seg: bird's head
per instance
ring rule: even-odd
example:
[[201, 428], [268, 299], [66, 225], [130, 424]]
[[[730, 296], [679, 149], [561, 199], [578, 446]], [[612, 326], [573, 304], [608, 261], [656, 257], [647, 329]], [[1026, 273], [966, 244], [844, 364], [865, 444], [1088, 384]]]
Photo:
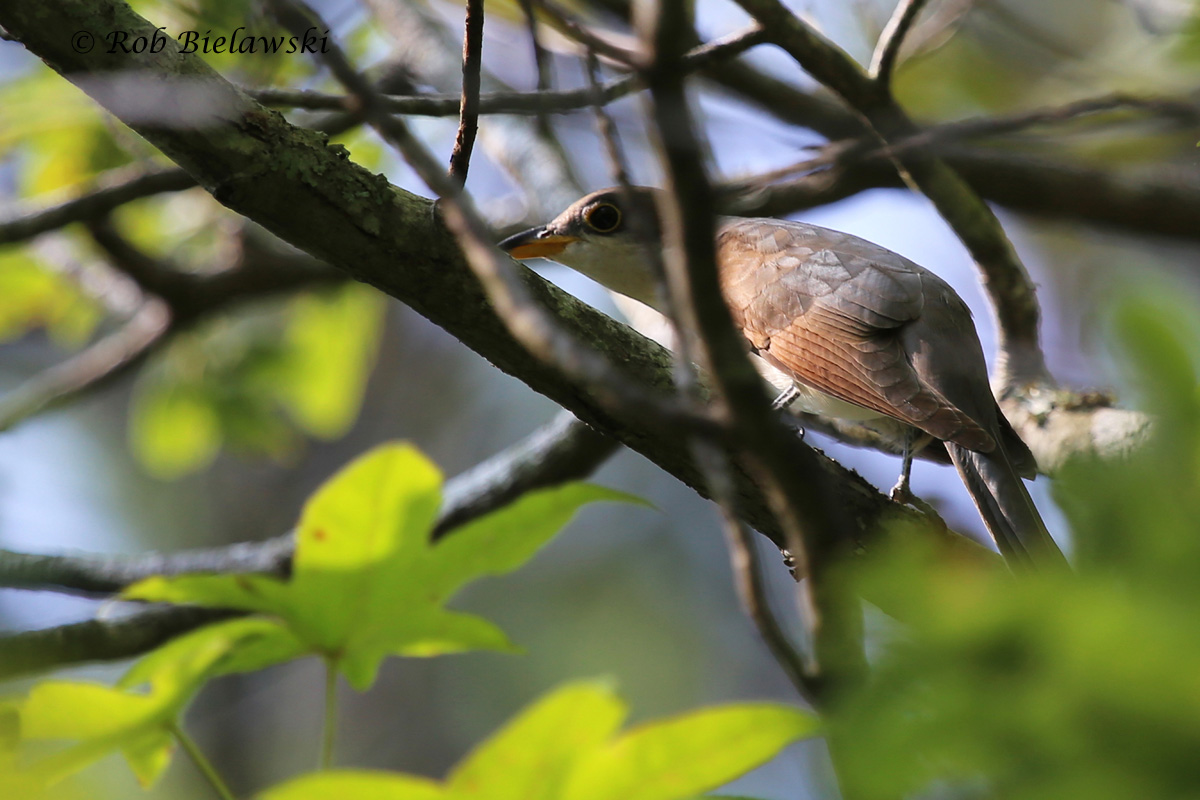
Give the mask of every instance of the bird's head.
[[549, 223], [517, 234], [500, 243], [501, 248], [517, 259], [548, 258], [572, 268], [612, 290], [653, 306], [657, 305], [657, 288], [652, 269], [645, 256], [645, 244], [657, 244], [660, 235], [655, 200], [657, 190], [643, 187], [632, 187], [628, 190], [613, 188], [594, 192], [577, 201]]

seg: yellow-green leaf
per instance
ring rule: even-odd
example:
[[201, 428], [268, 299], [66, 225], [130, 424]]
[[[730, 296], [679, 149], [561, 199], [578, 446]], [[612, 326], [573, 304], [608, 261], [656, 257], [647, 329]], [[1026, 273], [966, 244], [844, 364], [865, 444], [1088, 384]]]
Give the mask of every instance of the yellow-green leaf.
[[419, 777], [380, 772], [341, 770], [333, 770], [302, 776], [270, 789], [258, 796], [258, 800], [370, 800], [453, 800], [439, 783]]
[[784, 746], [815, 733], [818, 724], [813, 716], [792, 708], [770, 704], [743, 704], [721, 708], [707, 709], [639, 727], [586, 758], [570, 775], [562, 800], [680, 800], [724, 784], [773, 758]]
[[467, 796], [497, 800], [557, 800], [565, 776], [579, 758], [607, 742], [617, 731], [627, 713], [626, 706], [605, 683], [581, 682], [566, 685], [547, 695], [525, 710], [480, 746], [454, 769], [447, 781], [449, 786]]

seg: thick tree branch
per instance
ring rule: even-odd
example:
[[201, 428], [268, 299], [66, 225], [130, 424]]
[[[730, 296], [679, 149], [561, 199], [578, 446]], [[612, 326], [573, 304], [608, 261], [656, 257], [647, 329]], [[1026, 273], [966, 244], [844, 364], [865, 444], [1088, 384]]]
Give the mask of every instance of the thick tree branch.
[[[226, 107], [225, 124], [203, 129], [165, 128], [131, 119], [132, 127], [186, 168], [224, 204], [262, 224], [281, 238], [404, 301], [500, 367], [573, 412], [590, 425], [629, 445], [692, 487], [702, 487], [695, 466], [674, 435], [636, 409], [620, 411], [603, 405], [579, 382], [552, 369], [518, 343], [499, 320], [447, 231], [437, 221], [429, 202], [399, 190], [343, 158], [315, 134], [289, 126], [281, 117], [259, 107], [196, 58], [179, 53], [170, 41], [161, 54], [77, 54], [54, 33], [64, 22], [83, 30], [103, 31], [115, 24], [136, 34], [150, 35], [155, 27], [114, 0], [63, 0], [54, 6], [60, 25], [44, 25], [43, 5], [35, 0], [17, 0], [0, 7], [0, 22], [56, 69], [67, 75], [123, 69], [152, 70], [166, 82], [183, 75], [204, 81]], [[575, 300], [524, 269], [518, 269], [523, 284], [572, 337], [591, 343], [634, 384], [664, 392], [671, 384], [670, 356], [661, 348]], [[889, 530], [891, 521], [906, 520], [920, 528], [920, 515], [896, 506], [854, 474], [823, 458], [835, 500], [854, 521], [856, 543]], [[740, 515], [779, 542], [778, 530], [752, 482], [742, 475], [736, 476]], [[971, 557], [991, 557], [975, 544], [931, 530], [953, 549]]]
[[72, 665], [100, 661], [120, 660], [140, 655], [164, 644], [172, 639], [206, 624], [229, 618], [238, 612], [175, 606], [154, 608], [122, 618], [93, 620], [41, 630], [19, 633], [0, 637], [0, 681]]

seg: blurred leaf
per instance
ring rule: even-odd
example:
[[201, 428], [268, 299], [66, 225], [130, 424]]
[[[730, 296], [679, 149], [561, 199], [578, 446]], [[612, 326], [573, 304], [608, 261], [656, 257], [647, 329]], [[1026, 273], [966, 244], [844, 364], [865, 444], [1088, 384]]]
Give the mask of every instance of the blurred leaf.
[[542, 698], [482, 744], [452, 771], [447, 780], [448, 787], [465, 795], [486, 797], [490, 800], [558, 800], [563, 781], [582, 755], [598, 748], [613, 737], [627, 714], [627, 707], [606, 684], [582, 683], [567, 684]]
[[[265, 575], [198, 575], [147, 579], [127, 589], [124, 597], [240, 609], [278, 615], [307, 649], [333, 661], [355, 688], [364, 689], [373, 682], [381, 661], [388, 655], [428, 656], [471, 649], [512, 649], [500, 629], [479, 617], [448, 611], [442, 606], [458, 588], [473, 578], [511, 571], [526, 561], [584, 504], [598, 500], [628, 500], [628, 495], [599, 487], [576, 484], [530, 493], [511, 505], [479, 519], [441, 543], [429, 543], [441, 499], [442, 478], [439, 470], [412, 446], [397, 444], [382, 446], [355, 461], [319, 489], [306, 505], [299, 524], [291, 579], [287, 582]], [[482, 549], [468, 553], [451, 542], [465, 535], [465, 543]]]
[[19, 148], [18, 184], [21, 196], [28, 198], [86, 182], [99, 172], [128, 162], [130, 158], [117, 147], [103, 111], [79, 89], [49, 70], [35, 70], [20, 78], [0, 84], [0, 108], [4, 109], [4, 125], [0, 127], [0, 157]]
[[40, 265], [28, 251], [12, 250], [0, 253], [0, 342], [16, 338], [34, 329], [43, 328], [62, 346], [79, 347], [90, 337], [100, 319], [100, 310], [92, 300], [83, 293], [73, 281]]
[[1124, 459], [1079, 458], [1062, 469], [1053, 488], [1070, 523], [1076, 573], [1013, 574], [933, 560], [912, 541], [894, 552], [875, 554], [861, 576], [910, 623], [883, 648], [868, 685], [840, 709], [831, 723], [841, 745], [839, 774], [849, 795], [871, 800], [937, 791], [951, 795], [1002, 797], [1014, 800], [1196, 797], [1200, 792], [1194, 756], [1200, 747], [1200, 631], [1195, 612], [1200, 594], [1200, 388], [1197, 381], [1200, 348], [1195, 309], [1169, 294], [1126, 297], [1114, 324], [1127, 375], [1156, 416], [1151, 440]]
[[287, 629], [275, 620], [260, 618], [240, 618], [211, 624], [174, 639], [138, 660], [118, 681], [117, 688], [130, 689], [164, 680], [179, 681], [173, 676], [191, 669], [189, 662], [197, 650], [207, 646], [205, 642], [214, 640], [225, 643], [226, 651], [208, 672], [210, 676], [253, 671], [290, 660], [305, 653], [303, 647]]
[[454, 796], [446, 792], [439, 783], [422, 778], [391, 773], [347, 770], [332, 770], [300, 777], [270, 789], [258, 796], [259, 800], [372, 800], [454, 800]]
[[[149, 692], [143, 693], [87, 683], [48, 680], [37, 684], [17, 706], [20, 748], [24, 749], [22, 773], [44, 782], [54, 782], [117, 750], [123, 753], [140, 782], [147, 786], [155, 782], [169, 762], [177, 718], [196, 691], [246, 639], [263, 636], [264, 621], [246, 619], [209, 626], [172, 642], [163, 652], [149, 655], [146, 666], [134, 666], [135, 683], [149, 683]], [[32, 745], [47, 742], [75, 742], [47, 756], [35, 751]]]
[[668, 720], [640, 726], [582, 760], [564, 787], [563, 800], [681, 800], [699, 792], [723, 785], [773, 758], [788, 744], [814, 734], [818, 724], [812, 715], [787, 707], [770, 704], [741, 704], [720, 708], [704, 709]]
[[297, 451], [302, 441], [287, 416], [307, 433], [327, 439], [343, 435], [357, 417], [376, 353], [385, 311], [384, 296], [369, 287], [353, 284], [327, 292], [302, 294], [279, 308], [239, 313], [239, 317], [216, 320], [202, 330], [177, 337], [163, 357], [141, 374], [130, 409], [131, 449], [150, 473], [164, 479], [176, 478], [209, 465], [223, 445], [281, 459]]
[[307, 294], [293, 301], [284, 340], [285, 360], [280, 366], [279, 398], [291, 415], [306, 431], [321, 438], [330, 439], [344, 434], [357, 416], [376, 354], [386, 307], [385, 296], [370, 286], [349, 282], [345, 287], [323, 294]]
[[135, 394], [131, 403], [129, 435], [131, 449], [147, 471], [156, 477], [167, 479], [178, 477], [203, 468], [210, 464], [219, 452], [221, 440], [220, 419], [208, 399], [196, 387], [179, 384], [158, 384]]
[[815, 726], [812, 716], [780, 705], [748, 704], [709, 709], [642, 726], [613, 740], [627, 711], [624, 704], [605, 683], [579, 682], [559, 687], [519, 715], [454, 768], [444, 785], [407, 775], [345, 771], [323, 772], [299, 778], [263, 793], [262, 800], [426, 800], [572, 800], [583, 797], [622, 800], [690, 800], [695, 792], [728, 782], [772, 758], [783, 746], [813, 733]]

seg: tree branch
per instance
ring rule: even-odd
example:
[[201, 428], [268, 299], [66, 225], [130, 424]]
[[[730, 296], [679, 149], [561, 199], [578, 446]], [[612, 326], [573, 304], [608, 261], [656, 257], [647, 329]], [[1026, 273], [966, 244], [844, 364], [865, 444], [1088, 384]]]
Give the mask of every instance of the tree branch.
[[[225, 205], [248, 216], [290, 243], [405, 302], [505, 370], [573, 412], [588, 424], [628, 445], [702, 493], [700, 476], [675, 434], [637, 409], [606, 407], [579, 380], [565, 376], [531, 355], [511, 334], [496, 315], [446, 229], [436, 220], [429, 202], [402, 191], [342, 157], [313, 133], [296, 128], [255, 104], [193, 56], [180, 53], [170, 41], [162, 54], [78, 54], [40, 23], [42, 4], [37, 0], [11, 0], [0, 7], [0, 22], [49, 64], [66, 75], [117, 69], [151, 70], [167, 83], [182, 74], [203, 82], [227, 110], [228, 125], [205, 128], [168, 128], [130, 119], [131, 126], [187, 169]], [[536, 302], [552, 313], [558, 326], [577, 339], [589, 342], [632, 383], [652, 391], [667, 391], [671, 383], [670, 356], [663, 349], [553, 287], [524, 268], [513, 267]], [[819, 460], [831, 476], [832, 498], [854, 521], [855, 544], [865, 544], [873, 535], [887, 534], [897, 521], [922, 528], [920, 516], [893, 503], [852, 473], [827, 459]], [[55, 9], [74, 29], [104, 31], [116, 24], [135, 35], [151, 35], [156, 28], [115, 0], [60, 0]], [[735, 475], [739, 515], [779, 543], [778, 531], [754, 483], [741, 473]], [[966, 558], [993, 559], [987, 551], [964, 539], [927, 527], [932, 535]]]
[[809, 579], [803, 585], [810, 601], [814, 656], [812, 674], [804, 686], [823, 702], [865, 677], [861, 608], [844, 581], [831, 581], [832, 567], [850, 553], [847, 525], [836, 506], [827, 502], [825, 479], [811, 450], [786, 429], [771, 411], [760, 377], [747, 358], [743, 339], [736, 332], [718, 280], [714, 230], [715, 203], [700, 157], [703, 150], [695, 134], [685, 95], [683, 71], [678, 68], [683, 33], [693, 29], [683, 2], [666, 1], [639, 9], [637, 26], [647, 58], [644, 74], [650, 92], [659, 153], [671, 192], [670, 199], [659, 211], [664, 236], [664, 265], [683, 354], [693, 351], [688, 338], [696, 337], [695, 356], [712, 379], [719, 411], [739, 444], [738, 456], [762, 486], [765, 499], [793, 556], [801, 563], [798, 571]]
[[100, 218], [128, 202], [161, 193], [185, 190], [196, 186], [195, 179], [178, 167], [162, 167], [147, 171], [139, 170], [130, 177], [128, 169], [102, 175], [100, 186], [80, 189], [80, 196], [55, 206], [10, 217], [0, 221], [0, 245], [22, 241], [76, 222]]
[[6, 680], [68, 666], [90, 662], [120, 660], [140, 655], [198, 627], [235, 616], [239, 612], [189, 607], [173, 606], [152, 608], [120, 619], [98, 619], [40, 630], [0, 636], [0, 680]]
[[450, 158], [449, 175], [461, 186], [465, 186], [468, 173], [470, 159], [478, 129], [480, 81], [484, 18], [484, 0], [466, 0], [462, 68], [462, 88], [459, 115], [459, 125], [452, 154]]
[[[1040, 346], [1039, 331], [1040, 310], [1033, 284], [993, 212], [954, 170], [936, 157], [899, 157], [900, 167], [930, 200], [967, 248], [983, 273], [983, 281], [998, 321], [998, 352], [996, 381], [1007, 391], [1042, 383], [1052, 384]], [[871, 128], [886, 142], [916, 134], [917, 128], [894, 101], [888, 88], [871, 79], [848, 55], [793, 14], [778, 0], [737, 0], [742, 7], [763, 25], [772, 41], [789, 53], [809, 74], [833, 90], [869, 121]]]
[[[433, 532], [434, 539], [509, 503], [526, 492], [588, 476], [616, 450], [616, 442], [590, 429], [567, 412], [561, 412], [554, 420], [525, 439], [445, 483], [444, 502]], [[110, 595], [145, 577], [193, 572], [233, 573], [250, 572], [286, 575], [295, 542], [290, 533], [264, 541], [170, 554], [151, 553], [137, 556], [31, 555], [0, 550], [0, 587], [50, 590], [89, 595]], [[224, 617], [228, 612], [176, 607], [151, 609], [122, 620], [89, 622], [0, 637], [0, 680], [81, 662], [120, 659], [138, 655], [198, 626]]]
[[894, 69], [898, 60], [900, 50], [909, 31], [926, 3], [926, 0], [900, 0], [892, 15], [880, 36], [873, 54], [869, 71], [870, 77], [884, 86], [889, 86]]
[[171, 316], [165, 304], [155, 299], [147, 299], [142, 306], [123, 326], [61, 362], [40, 372], [0, 398], [0, 432], [7, 430], [43, 411], [67, 402], [139, 365], [155, 346], [163, 341], [172, 326]]

